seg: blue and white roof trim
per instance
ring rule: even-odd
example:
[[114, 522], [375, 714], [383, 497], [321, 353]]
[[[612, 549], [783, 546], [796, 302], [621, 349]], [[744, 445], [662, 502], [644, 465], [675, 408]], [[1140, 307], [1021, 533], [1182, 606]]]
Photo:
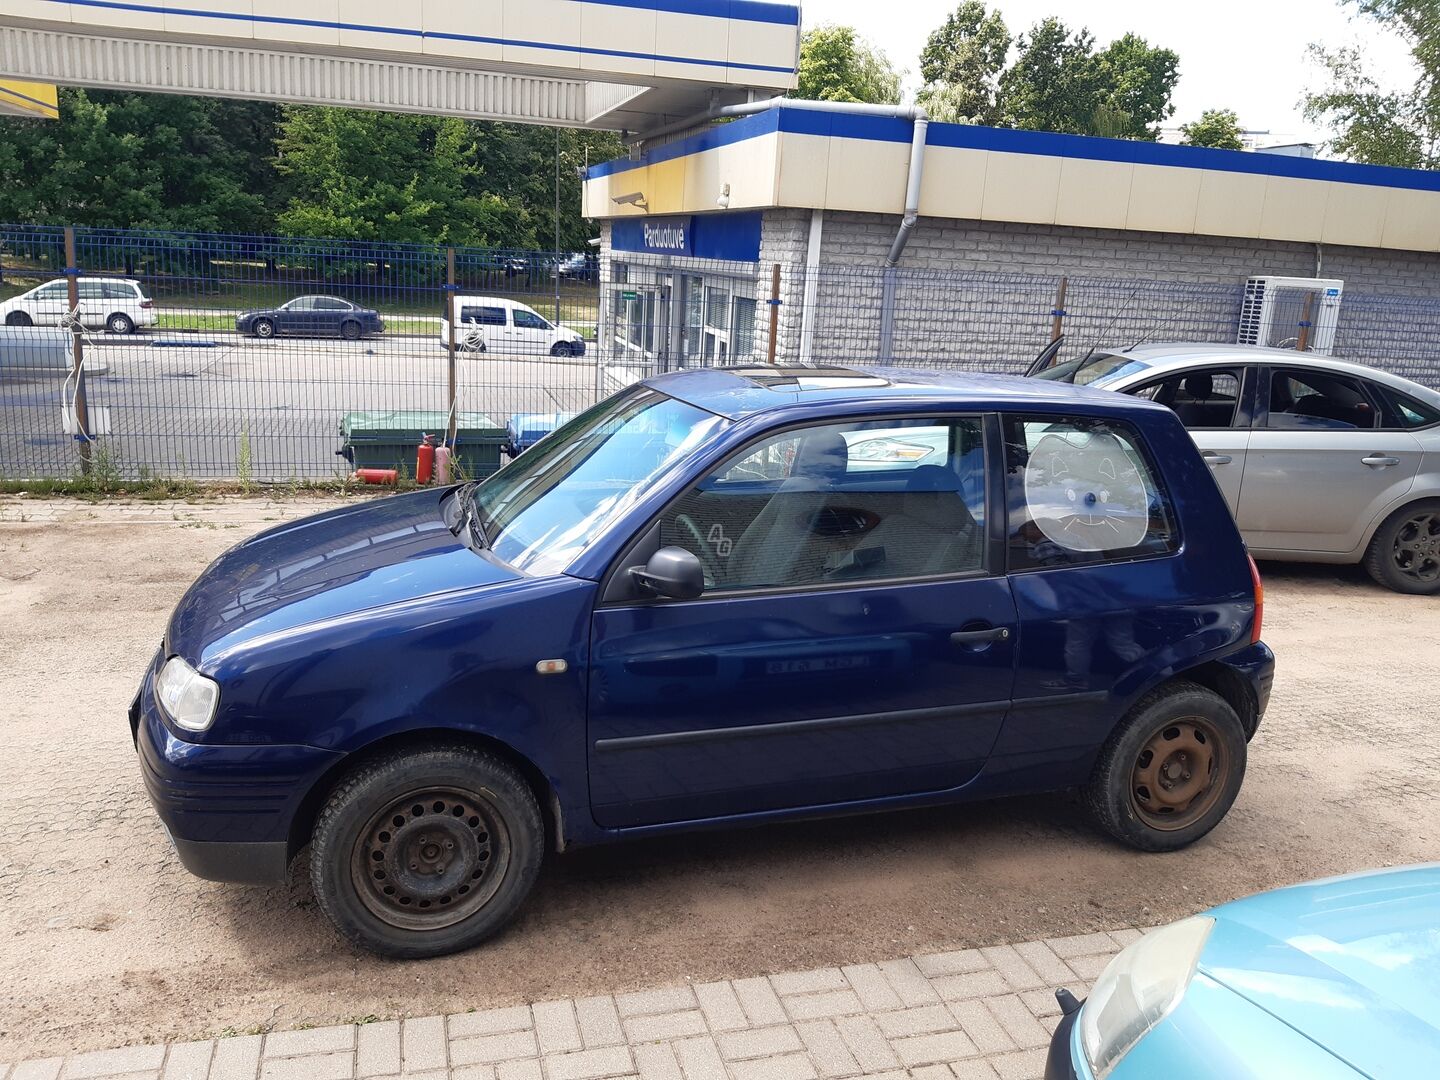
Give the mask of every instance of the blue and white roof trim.
[[[931, 123], [929, 127], [920, 216], [1294, 241], [1440, 253], [1440, 172], [969, 125]], [[823, 112], [788, 101], [782, 106], [655, 147], [637, 157], [595, 165], [586, 174], [586, 214], [599, 218], [716, 212], [717, 193], [728, 186], [732, 209], [786, 207], [900, 214], [913, 132], [910, 120]]]

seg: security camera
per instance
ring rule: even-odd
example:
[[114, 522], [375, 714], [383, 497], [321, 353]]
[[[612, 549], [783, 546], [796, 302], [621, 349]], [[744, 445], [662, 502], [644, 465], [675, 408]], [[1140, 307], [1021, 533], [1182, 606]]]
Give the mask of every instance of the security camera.
[[716, 201], [718, 206], [722, 208], [728, 208], [731, 203], [731, 186], [727, 182], [723, 187]]

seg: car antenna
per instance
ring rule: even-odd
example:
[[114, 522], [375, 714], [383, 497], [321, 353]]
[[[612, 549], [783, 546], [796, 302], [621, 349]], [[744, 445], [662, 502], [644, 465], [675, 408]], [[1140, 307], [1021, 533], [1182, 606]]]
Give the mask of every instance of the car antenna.
[[[1102, 341], [1122, 315], [1126, 314], [1139, 291], [1140, 283], [1137, 282], [1136, 286], [1131, 291], [1125, 302], [1115, 312], [1097, 337]], [[1077, 367], [1082, 370], [1094, 354], [1097, 346], [1092, 345]]]
[[1132, 351], [1149, 341], [1153, 339], [1158, 332], [1173, 324], [1183, 313], [1183, 309], [1179, 309], [1167, 320], [1147, 332], [1138, 340], [1125, 351], [1127, 352]]

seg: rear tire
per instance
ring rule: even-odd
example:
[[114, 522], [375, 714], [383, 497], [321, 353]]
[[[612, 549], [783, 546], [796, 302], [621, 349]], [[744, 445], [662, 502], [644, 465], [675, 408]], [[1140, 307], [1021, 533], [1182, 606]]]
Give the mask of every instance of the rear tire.
[[1214, 692], [1191, 682], [1170, 683], [1146, 696], [1124, 718], [1103, 747], [1082, 797], [1099, 828], [1131, 847], [1150, 852], [1178, 850], [1203, 837], [1223, 819], [1239, 793], [1246, 767], [1247, 744], [1242, 724], [1231, 705]]
[[1415, 595], [1440, 595], [1440, 499], [1429, 499], [1414, 503], [1391, 514], [1378, 528], [1367, 551], [1364, 563], [1366, 570], [1377, 583], [1394, 591]]
[[351, 321], [347, 321], [341, 324], [340, 330], [342, 338], [352, 341], [357, 340], [362, 336], [362, 328], [358, 322]]
[[109, 333], [120, 335], [127, 335], [135, 332], [135, 325], [132, 319], [123, 313], [113, 313], [106, 319], [106, 328]]
[[13, 311], [6, 316], [6, 325], [17, 327], [30, 327], [34, 325], [32, 317], [27, 313], [23, 311]]
[[391, 753], [359, 767], [338, 784], [321, 812], [312, 834], [311, 879], [320, 907], [344, 937], [364, 949], [390, 957], [416, 959], [452, 953], [477, 945], [506, 925], [534, 885], [545, 850], [543, 822], [532, 790], [510, 766], [486, 751], [463, 745], [437, 745]]

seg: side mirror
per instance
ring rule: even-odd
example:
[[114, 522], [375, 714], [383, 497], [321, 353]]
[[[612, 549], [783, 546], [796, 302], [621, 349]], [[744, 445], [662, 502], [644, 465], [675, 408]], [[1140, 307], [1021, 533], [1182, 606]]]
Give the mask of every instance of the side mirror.
[[673, 599], [692, 599], [700, 597], [704, 590], [704, 573], [702, 565], [696, 555], [686, 549], [672, 546], [659, 549], [651, 557], [645, 566], [631, 568], [629, 573], [633, 581], [643, 590], [653, 595]]

